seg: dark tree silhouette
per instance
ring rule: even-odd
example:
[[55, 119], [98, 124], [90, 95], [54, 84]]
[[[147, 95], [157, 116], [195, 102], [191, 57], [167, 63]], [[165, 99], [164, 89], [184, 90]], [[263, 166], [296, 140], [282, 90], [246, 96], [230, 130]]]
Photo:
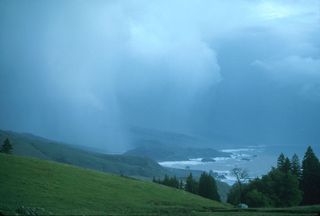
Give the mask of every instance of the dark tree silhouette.
[[215, 179], [210, 175], [204, 172], [203, 172], [199, 180], [199, 195], [212, 200], [220, 201], [220, 197], [217, 190], [217, 187]]
[[307, 205], [314, 204], [319, 204], [320, 202], [320, 166], [318, 158], [316, 156], [313, 151], [311, 147], [309, 146], [304, 156], [304, 158], [302, 164], [302, 174], [301, 187], [304, 193], [303, 200], [303, 204]]
[[7, 137], [4, 141], [1, 149], [0, 152], [8, 154], [11, 154], [12, 153], [12, 149], [13, 149], [12, 145]]
[[278, 158], [277, 161], [277, 168], [281, 170], [284, 166], [285, 161], [285, 157], [283, 153], [281, 153]]
[[241, 204], [243, 201], [243, 184], [248, 178], [248, 173], [245, 169], [239, 168], [233, 168], [231, 171], [231, 176], [232, 174], [235, 178], [236, 176], [238, 187], [239, 185], [239, 200]]
[[301, 175], [302, 175], [300, 162], [299, 157], [295, 154], [294, 154], [291, 160], [291, 170], [292, 174], [296, 176], [298, 179], [299, 180], [301, 179]]
[[191, 193], [198, 194], [198, 185], [197, 181], [193, 178], [192, 173], [190, 173], [186, 180], [185, 190]]
[[282, 172], [287, 173], [291, 172], [291, 163], [289, 158], [287, 157], [286, 156], [282, 169], [281, 170]]
[[[278, 157], [278, 164], [277, 168], [272, 168], [268, 174], [264, 175], [260, 178], [253, 179], [248, 182], [242, 182], [239, 177], [241, 173], [241, 169], [234, 169], [233, 172], [238, 179], [238, 183], [235, 183], [228, 195], [228, 202], [229, 202], [235, 205], [239, 204], [241, 202], [245, 203], [252, 207], [282, 207], [295, 206], [300, 204], [302, 200], [302, 192], [299, 187], [299, 180], [296, 174], [300, 171], [299, 164], [300, 166], [297, 156], [293, 157], [292, 162], [286, 157], [282, 154]], [[241, 201], [240, 198], [240, 193], [241, 195]]]
[[157, 181], [154, 177], [153, 180], [153, 182], [156, 183], [162, 184], [167, 186], [172, 187], [179, 189], [181, 185], [179, 181], [176, 177], [177, 176], [171, 177], [170, 177], [167, 175], [166, 174], [163, 180], [158, 179]]

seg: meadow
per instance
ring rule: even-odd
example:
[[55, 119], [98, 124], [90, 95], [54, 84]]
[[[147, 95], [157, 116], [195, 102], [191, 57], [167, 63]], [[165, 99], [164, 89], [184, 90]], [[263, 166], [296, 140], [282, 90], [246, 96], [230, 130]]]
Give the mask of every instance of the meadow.
[[119, 176], [76, 167], [65, 164], [31, 158], [2, 154], [0, 154], [0, 212], [4, 215], [93, 215], [184, 215], [223, 216], [227, 215], [236, 216], [242, 216], [246, 215], [253, 216], [260, 216], [317, 215], [320, 210], [320, 206], [301, 207], [274, 209], [241, 209], [234, 208], [230, 205], [221, 203], [203, 198], [184, 191], [145, 181], [139, 180], [124, 176]]

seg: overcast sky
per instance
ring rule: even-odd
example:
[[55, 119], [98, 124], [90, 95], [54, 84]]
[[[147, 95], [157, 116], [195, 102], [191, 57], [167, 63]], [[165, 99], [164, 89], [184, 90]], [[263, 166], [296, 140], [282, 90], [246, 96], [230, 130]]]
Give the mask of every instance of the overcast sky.
[[122, 151], [131, 146], [127, 133], [132, 126], [190, 134], [211, 140], [213, 148], [217, 142], [231, 142], [235, 144], [279, 144], [320, 145], [320, 4], [318, 0], [298, 1], [265, 0], [219, 1], [212, 0], [192, 1], [126, 1], [33, 1], [1, 0], [0, 8], [0, 129], [28, 132], [67, 142], [103, 148], [112, 151]]

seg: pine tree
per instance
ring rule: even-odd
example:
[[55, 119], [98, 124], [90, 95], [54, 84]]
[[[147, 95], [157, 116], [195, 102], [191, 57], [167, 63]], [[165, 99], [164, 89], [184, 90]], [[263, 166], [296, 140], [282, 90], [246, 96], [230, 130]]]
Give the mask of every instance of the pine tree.
[[180, 188], [180, 184], [179, 181], [176, 176], [172, 177], [170, 177], [167, 175], [165, 175], [163, 180], [158, 179], [157, 181], [154, 177], [153, 180], [153, 182], [157, 183], [171, 187], [177, 188], [178, 189]]
[[183, 181], [181, 179], [179, 182], [179, 189], [184, 189]]
[[185, 189], [187, 191], [191, 193], [198, 194], [198, 186], [197, 182], [193, 179], [192, 173], [190, 173], [186, 180]]
[[8, 138], [7, 137], [4, 141], [0, 152], [8, 154], [11, 154], [12, 152], [12, 148], [13, 148]]
[[178, 189], [179, 187], [179, 182], [177, 178], [176, 177], [176, 176], [173, 177], [168, 180], [170, 181], [169, 186], [173, 187]]
[[170, 180], [168, 175], [164, 175], [166, 176], [164, 178], [162, 182], [161, 180], [161, 184], [168, 186], [170, 185]]
[[285, 173], [287, 173], [291, 171], [291, 163], [289, 158], [287, 157], [286, 157], [281, 171]]
[[[270, 177], [271, 183], [270, 185], [272, 190], [273, 200], [275, 201], [275, 205], [278, 207], [283, 207], [299, 205], [302, 199], [302, 194], [300, 190], [299, 189], [299, 182], [296, 176], [291, 173], [292, 172], [284, 172], [278, 169], [275, 169], [268, 173], [269, 177]], [[267, 185], [264, 187], [268, 187]]]
[[303, 204], [307, 205], [314, 204], [319, 204], [320, 202], [320, 167], [319, 160], [314, 153], [311, 147], [309, 146], [304, 156], [304, 158], [302, 164], [302, 174], [301, 187], [304, 193], [303, 200]]
[[295, 154], [294, 154], [291, 160], [291, 170], [292, 174], [296, 176], [298, 179], [299, 180], [301, 179], [301, 175], [302, 175], [301, 171], [301, 167], [299, 157]]
[[277, 168], [282, 171], [284, 166], [285, 160], [286, 159], [283, 153], [281, 153], [278, 158], [277, 161]]
[[204, 172], [203, 172], [200, 177], [199, 184], [199, 195], [209, 199], [220, 201], [220, 197], [217, 190], [217, 187], [215, 179], [210, 175]]
[[[273, 167], [271, 171], [267, 174], [259, 178], [252, 180], [245, 184], [243, 183], [234, 184], [228, 195], [228, 202], [231, 202], [233, 204], [238, 204], [239, 202], [243, 202], [253, 207], [280, 207], [295, 206], [301, 204], [303, 192], [299, 188], [299, 181], [297, 175], [296, 176], [292, 170], [299, 170], [299, 161], [297, 156], [295, 155], [291, 161], [282, 154], [278, 157], [278, 164], [277, 169]], [[231, 171], [233, 172], [235, 177], [239, 176], [241, 169], [235, 169]]]

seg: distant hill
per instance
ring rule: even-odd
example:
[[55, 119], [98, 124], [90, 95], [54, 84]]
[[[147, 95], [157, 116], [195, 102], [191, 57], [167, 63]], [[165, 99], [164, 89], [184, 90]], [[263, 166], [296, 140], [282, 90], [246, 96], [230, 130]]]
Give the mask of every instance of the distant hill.
[[227, 157], [231, 154], [218, 151], [208, 146], [213, 145], [208, 140], [198, 137], [185, 134], [151, 129], [144, 128], [138, 127], [132, 127], [130, 140], [132, 140], [132, 144], [133, 148], [123, 154], [127, 155], [148, 157], [154, 160], [159, 161], [170, 161], [187, 160], [191, 158], [196, 158]]
[[194, 158], [202, 158], [223, 157], [227, 157], [231, 155], [228, 153], [221, 152], [210, 148], [201, 148], [183, 147], [179, 147], [164, 145], [154, 145], [150, 144], [135, 148], [124, 153], [126, 155], [146, 157], [149, 157], [157, 161], [179, 161], [188, 160]]
[[41, 215], [45, 214], [62, 215], [138, 215], [186, 215], [192, 213], [208, 211], [214, 209], [226, 209], [226, 205], [191, 194], [184, 191], [149, 182], [122, 177], [80, 168], [68, 165], [36, 159], [20, 157], [10, 155], [0, 154], [0, 197], [5, 199], [0, 199], [0, 212], [3, 214], [13, 215], [17, 210], [21, 212], [26, 211], [34, 211]]
[[23, 156], [27, 156], [42, 159], [56, 161], [105, 172], [109, 172], [121, 175], [145, 177], [162, 176], [168, 172], [167, 170], [154, 161], [146, 157], [141, 157], [125, 155], [110, 155], [87, 151], [80, 149], [75, 146], [65, 144], [29, 134], [18, 133], [0, 130], [0, 143], [2, 143], [5, 138], [9, 138], [13, 146], [13, 154]]
[[135, 147], [139, 147], [146, 144], [148, 145], [152, 144], [159, 145], [159, 144], [164, 145], [179, 147], [190, 147], [201, 144], [202, 146], [207, 144], [205, 140], [201, 139], [201, 138], [186, 134], [168, 131], [157, 130], [153, 129], [134, 126], [130, 130], [129, 134], [130, 138], [131, 141], [132, 139], [132, 145]]

